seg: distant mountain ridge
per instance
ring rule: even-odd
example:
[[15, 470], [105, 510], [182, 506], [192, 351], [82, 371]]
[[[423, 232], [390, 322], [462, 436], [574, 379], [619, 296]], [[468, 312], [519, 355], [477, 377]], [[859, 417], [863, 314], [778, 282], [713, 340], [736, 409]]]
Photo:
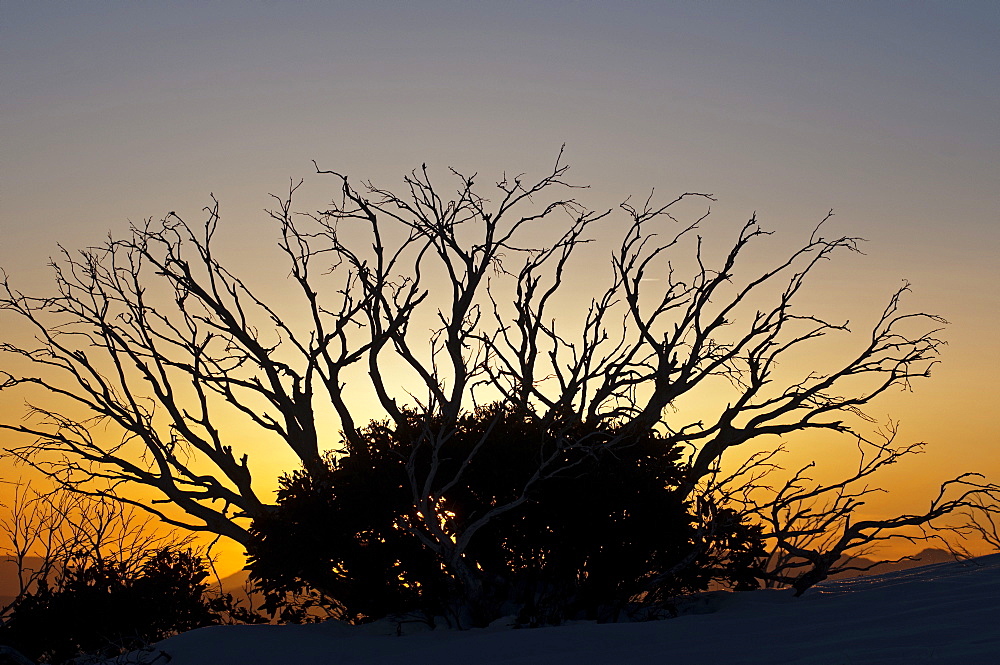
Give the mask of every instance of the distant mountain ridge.
[[838, 566], [848, 565], [862, 568], [873, 566], [870, 570], [862, 571], [846, 571], [829, 577], [833, 579], [848, 579], [910, 569], [927, 565], [954, 561], [955, 557], [947, 551], [937, 548], [926, 548], [920, 552], [912, 556], [913, 558], [897, 562], [876, 564], [876, 560], [860, 557], [846, 557], [838, 561]]

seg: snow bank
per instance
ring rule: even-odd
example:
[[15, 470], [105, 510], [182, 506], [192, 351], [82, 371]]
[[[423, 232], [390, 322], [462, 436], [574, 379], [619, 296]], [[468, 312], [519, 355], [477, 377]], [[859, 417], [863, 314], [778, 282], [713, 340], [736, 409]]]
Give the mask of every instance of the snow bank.
[[957, 664], [1000, 664], [1000, 558], [999, 554], [964, 562], [950, 562], [870, 577], [824, 582], [797, 599], [787, 591], [766, 590], [739, 594], [718, 593], [707, 596], [707, 613], [645, 623], [599, 625], [585, 622], [552, 628], [514, 630], [504, 627], [465, 631], [440, 630], [396, 638], [389, 624], [353, 627], [332, 623], [301, 626], [224, 626], [199, 629], [163, 641], [156, 646], [171, 656], [170, 665], [273, 665], [337, 665], [524, 664], [567, 665], [683, 662], [742, 664], [786, 663], [823, 665], [952, 663]]

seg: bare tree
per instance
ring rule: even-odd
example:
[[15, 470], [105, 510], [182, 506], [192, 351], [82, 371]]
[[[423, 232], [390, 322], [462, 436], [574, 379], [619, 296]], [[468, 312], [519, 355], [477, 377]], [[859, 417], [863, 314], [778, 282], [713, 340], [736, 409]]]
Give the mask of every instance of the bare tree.
[[0, 519], [0, 556], [16, 566], [18, 590], [14, 598], [0, 609], [0, 620], [27, 594], [37, 589], [39, 583], [52, 581], [78, 562], [99, 565], [112, 562], [128, 575], [137, 573], [151, 552], [166, 548], [181, 549], [192, 545], [192, 535], [158, 529], [152, 516], [132, 506], [105, 496], [91, 496], [57, 488], [44, 493], [18, 481], [8, 514]]
[[76, 546], [74, 532], [61, 527], [60, 515], [66, 514], [75, 497], [64, 492], [59, 498], [45, 497], [30, 492], [26, 485], [18, 484], [15, 489], [14, 497], [9, 506], [4, 506], [9, 511], [0, 522], [0, 529], [6, 541], [0, 551], [0, 556], [15, 566], [17, 575], [17, 591], [13, 599], [0, 610], [0, 617], [6, 615], [10, 608], [41, 581], [50, 577], [53, 571], [68, 560]]
[[996, 501], [996, 493], [992, 498], [979, 494], [970, 499], [970, 505], [964, 513], [965, 519], [965, 525], [968, 531], [977, 536], [995, 550], [1000, 551], [1000, 501]]
[[[413, 507], [400, 525], [422, 540], [470, 590], [479, 584], [475, 570], [462, 554], [483, 526], [527, 501], [535, 485], [581, 459], [571, 452], [613, 449], [656, 430], [667, 446], [684, 445], [691, 451], [681, 497], [699, 501], [708, 520], [738, 489], [720, 480], [731, 452], [768, 438], [823, 431], [868, 440], [864, 407], [884, 393], [929, 374], [940, 346], [941, 317], [901, 309], [905, 285], [890, 296], [884, 311], [833, 370], [789, 374], [782, 363], [829, 335], [850, 335], [847, 324], [827, 321], [793, 306], [812, 273], [833, 254], [858, 251], [858, 237], [827, 237], [828, 213], [798, 249], [756, 274], [740, 269], [746, 250], [770, 235], [752, 216], [723, 255], [713, 259], [702, 237], [712, 196], [689, 192], [665, 203], [621, 204], [624, 234], [610, 257], [610, 276], [584, 307], [579, 324], [566, 329], [557, 309], [578, 278], [576, 260], [599, 224], [616, 217], [615, 211], [589, 211], [572, 197], [561, 153], [550, 173], [535, 181], [504, 175], [486, 195], [472, 177], [452, 171], [458, 189], [446, 196], [423, 167], [406, 176], [402, 195], [316, 167], [339, 183], [339, 195], [327, 209], [307, 214], [293, 213], [294, 184], [271, 213], [300, 309], [291, 317], [288, 300], [270, 303], [219, 261], [214, 241], [220, 217], [218, 202], [206, 209], [207, 222], [193, 227], [172, 212], [161, 222], [134, 226], [130, 235], [54, 260], [55, 296], [25, 296], [3, 276], [0, 309], [33, 329], [37, 345], [6, 343], [1, 348], [29, 370], [0, 373], [0, 389], [33, 386], [54, 399], [32, 404], [30, 421], [0, 424], [30, 440], [9, 446], [8, 453], [78, 491], [137, 505], [175, 526], [247, 542], [246, 520], [269, 510], [254, 486], [248, 455], [221, 430], [222, 414], [237, 414], [296, 455], [306, 468], [320, 464], [322, 451], [336, 445], [335, 435], [317, 424], [325, 409], [333, 409], [345, 441], [361, 444], [359, 415], [351, 397], [369, 388], [389, 421], [402, 427], [413, 410], [440, 424], [413, 439], [408, 468]], [[462, 483], [465, 464], [445, 464], [441, 453], [462, 410], [499, 400], [555, 431], [557, 444], [539, 452], [538, 464], [514, 497], [461, 524], [448, 511], [447, 492]], [[743, 505], [784, 551], [805, 557], [795, 539], [813, 529], [826, 533], [849, 518], [859, 499], [845, 484], [810, 490], [800, 472], [768, 501]], [[686, 421], [676, 405], [699, 389], [714, 391], [722, 384], [730, 391], [711, 420]], [[914, 519], [844, 526], [843, 539], [867, 542]], [[804, 528], [798, 505], [833, 492], [826, 519]], [[927, 515], [964, 508], [992, 487], [976, 485], [957, 502], [938, 500]], [[862, 480], [903, 452], [886, 444], [853, 480]], [[580, 422], [594, 437], [558, 436]], [[156, 500], [139, 499], [134, 488], [155, 491]]]
[[[871, 563], [859, 565], [854, 558], [877, 555], [879, 545], [891, 540], [934, 541], [958, 556], [969, 555], [960, 544], [966, 536], [978, 534], [991, 545], [989, 529], [1000, 506], [1000, 485], [986, 482], [981, 474], [967, 473], [942, 483], [923, 512], [878, 519], [857, 519], [855, 515], [871, 495], [886, 492], [883, 488], [868, 484], [876, 473], [904, 457], [921, 452], [925, 444], [895, 444], [899, 426], [891, 421], [875, 440], [857, 437], [858, 463], [853, 473], [824, 482], [816, 481], [810, 475], [817, 465], [814, 461], [783, 478], [776, 460], [784, 447], [755, 453], [727, 476], [715, 470], [700, 489], [705, 500], [715, 506], [725, 506], [763, 526], [765, 539], [771, 544], [768, 559], [762, 566], [761, 578], [770, 585], [792, 586], [798, 595], [827, 577], [849, 571], [868, 571], [879, 565], [914, 558], [905, 556], [893, 560], [878, 557]], [[774, 476], [780, 476], [776, 483], [769, 480]]]

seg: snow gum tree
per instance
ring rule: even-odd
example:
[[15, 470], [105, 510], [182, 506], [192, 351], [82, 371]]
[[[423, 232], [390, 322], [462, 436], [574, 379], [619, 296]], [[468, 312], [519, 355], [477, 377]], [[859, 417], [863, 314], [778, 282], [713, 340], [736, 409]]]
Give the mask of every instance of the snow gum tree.
[[[568, 562], [564, 549], [516, 534], [519, 521], [543, 532], [573, 531], [548, 506], [559, 500], [558, 486], [581, 500], [587, 486], [616, 496], [623, 513], [603, 527], [639, 533], [651, 525], [635, 520], [631, 500], [600, 485], [604, 472], [660, 495], [674, 539], [646, 546], [628, 579], [606, 580], [625, 599], [659, 598], [689, 567], [726, 577], [736, 566], [763, 580], [806, 587], [834, 571], [840, 556], [914, 526], [933, 529], [939, 518], [964, 510], [995, 511], [998, 487], [970, 474], [944, 483], [927, 511], [885, 520], [851, 520], [868, 492], [870, 475], [918, 448], [896, 442], [893, 428], [876, 430], [863, 409], [880, 395], [928, 375], [941, 345], [941, 317], [903, 309], [906, 286], [889, 295], [882, 315], [860, 332], [795, 307], [811, 274], [829, 258], [858, 250], [858, 237], [827, 235], [828, 214], [795, 249], [753, 273], [745, 254], [771, 234], [752, 216], [722, 253], [710, 252], [703, 241], [712, 196], [695, 193], [595, 212], [575, 201], [561, 152], [552, 170], [539, 179], [505, 175], [491, 182], [452, 171], [450, 187], [441, 185], [425, 166], [410, 173], [397, 192], [316, 167], [338, 187], [329, 207], [303, 215], [293, 212], [296, 185], [271, 210], [290, 292], [272, 299], [220, 260], [215, 238], [220, 219], [218, 202], [206, 208], [207, 221], [195, 226], [174, 214], [53, 262], [54, 293], [25, 295], [3, 275], [0, 312], [33, 329], [34, 342], [1, 345], [10, 362], [0, 373], [0, 389], [31, 392], [29, 419], [0, 424], [16, 435], [6, 452], [70, 488], [138, 505], [181, 529], [209, 532], [255, 548], [283, 509], [259, 493], [248, 452], [225, 429], [235, 416], [296, 456], [302, 467], [283, 481], [283, 496], [326, 495], [330, 515], [343, 515], [341, 479], [388, 483], [379, 524], [352, 524], [354, 543], [369, 536], [371, 552], [401, 536], [417, 544], [414, 567], [436, 573], [388, 591], [391, 596], [438, 583], [469, 609], [481, 606], [500, 569], [530, 566], [588, 580], [606, 540], [578, 545], [588, 556]], [[808, 446], [809, 433], [836, 433], [856, 440], [861, 458], [857, 472], [833, 482], [813, 482], [805, 470], [771, 484], [779, 440]], [[803, 367], [800, 359], [823, 337], [846, 335], [854, 345], [832, 368]], [[327, 557], [327, 569], [281, 573], [334, 590], [345, 575], [343, 551]], [[712, 415], [687, 418], [683, 406], [698, 392], [716, 396]], [[597, 229], [618, 236], [594, 268]], [[380, 413], [358, 410], [356, 396], [372, 394]], [[569, 315], [566, 308], [583, 284], [590, 296]], [[376, 514], [374, 496], [356, 512]], [[335, 415], [336, 427], [321, 425], [328, 411]], [[507, 560], [488, 571], [490, 557]]]

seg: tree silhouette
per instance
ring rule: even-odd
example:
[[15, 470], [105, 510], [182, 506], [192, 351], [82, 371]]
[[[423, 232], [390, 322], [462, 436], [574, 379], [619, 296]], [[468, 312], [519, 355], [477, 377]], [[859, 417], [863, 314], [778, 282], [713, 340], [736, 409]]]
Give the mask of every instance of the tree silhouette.
[[[427, 612], [482, 624], [519, 609], [527, 624], [576, 617], [607, 619], [618, 615], [639, 596], [647, 607], [706, 586], [710, 580], [727, 580], [740, 588], [756, 587], [757, 560], [764, 555], [760, 529], [744, 524], [740, 516], [728, 512], [713, 519], [711, 536], [702, 533], [678, 489], [686, 476], [679, 449], [667, 447], [656, 433], [609, 450], [602, 443], [616, 436], [614, 430], [593, 430], [572, 418], [543, 428], [533, 417], [496, 403], [463, 415], [454, 425], [410, 411], [404, 428], [382, 421], [362, 430], [363, 449], [348, 442], [322, 472], [302, 470], [283, 478], [278, 511], [254, 522], [249, 568], [269, 596], [269, 610], [284, 612], [284, 618], [305, 618], [292, 613], [305, 607], [284, 604], [289, 594], [320, 592], [306, 599], [332, 609], [333, 616], [354, 622], [395, 614]], [[520, 495], [527, 479], [535, 473], [538, 454], [551, 448], [564, 450], [561, 472], [536, 483], [525, 503], [484, 525], [463, 553], [480, 578], [472, 594], [468, 588], [457, 589], [426, 541], [406, 525], [420, 519], [414, 512], [408, 476], [426, 474], [432, 455], [409, 457], [417, 438], [433, 436], [446, 425], [450, 436], [438, 453], [448, 475], [465, 464], [464, 482], [444, 491], [437, 507], [453, 537], [467, 532], [467, 525]], [[725, 563], [697, 544], [705, 539], [724, 547], [730, 557]]]
[[42, 491], [38, 482], [31, 484], [22, 480], [15, 484], [14, 495], [0, 523], [0, 557], [13, 564], [16, 570], [17, 594], [4, 606], [0, 607], [0, 623], [25, 596], [38, 589], [41, 584], [50, 584], [83, 555], [100, 565], [105, 561], [114, 561], [125, 575], [135, 575], [148, 558], [150, 552], [167, 550], [184, 552], [193, 546], [191, 534], [159, 530], [155, 519], [145, 512], [107, 497], [94, 497], [56, 488]]
[[165, 637], [197, 627], [225, 623], [258, 623], [265, 620], [213, 585], [213, 572], [203, 552], [195, 549], [190, 534], [162, 531], [149, 514], [107, 497], [93, 497], [64, 490], [44, 491], [20, 483], [6, 519], [0, 521], [0, 555], [17, 566], [18, 594], [0, 610], [0, 644], [43, 662], [64, 662], [85, 653], [92, 657], [111, 656], [142, 648]]
[[[38, 588], [20, 598], [0, 628], [0, 641], [37, 660], [44, 662], [64, 662], [84, 654], [99, 657], [111, 657], [139, 649], [172, 635], [203, 626], [225, 623], [224, 610], [234, 608], [231, 597], [212, 596], [206, 582], [210, 574], [204, 560], [191, 551], [167, 547], [147, 552], [137, 569], [131, 570], [131, 562], [97, 558], [90, 552], [81, 551], [51, 580], [41, 579]], [[249, 619], [250, 613], [244, 611], [242, 616]]]
[[[317, 480], [342, 469], [322, 453], [341, 444], [322, 419], [332, 410], [351, 460], [371, 446], [372, 431], [355, 398], [366, 390], [374, 396], [392, 434], [406, 506], [395, 526], [417, 542], [468, 599], [482, 598], [486, 581], [470, 553], [492, 532], [566, 475], [655, 439], [663, 451], [684, 450], [670, 500], [690, 508], [695, 533], [681, 565], [720, 549], [712, 530], [735, 514], [754, 520], [775, 552], [812, 562], [788, 581], [820, 578], [830, 569], [826, 558], [812, 558], [803, 539], [842, 532], [833, 550], [840, 554], [902, 525], [932, 526], [941, 515], [996, 504], [997, 487], [967, 476], [941, 487], [962, 492], [909, 519], [850, 524], [869, 474], [914, 449], [870, 433], [864, 407], [882, 394], [928, 375], [940, 346], [941, 317], [902, 310], [903, 285], [864, 335], [851, 336], [848, 326], [797, 310], [798, 296], [817, 267], [838, 253], [858, 251], [859, 238], [825, 236], [827, 214], [802, 245], [768, 267], [751, 273], [744, 254], [770, 234], [751, 216], [727, 250], [714, 259], [702, 241], [712, 196], [689, 192], [663, 204], [626, 202], [616, 211], [589, 211], [573, 198], [561, 152], [551, 172], [537, 180], [505, 175], [486, 194], [473, 177], [452, 171], [458, 189], [446, 196], [424, 166], [405, 177], [402, 195], [316, 167], [339, 183], [339, 194], [326, 210], [294, 215], [295, 185], [271, 213], [296, 297], [267, 300], [221, 261], [214, 240], [221, 213], [214, 201], [202, 226], [192, 226], [175, 214], [131, 228], [131, 234], [53, 261], [56, 294], [42, 297], [21, 294], [4, 275], [0, 309], [32, 328], [37, 344], [4, 343], [12, 364], [0, 376], [3, 390], [23, 387], [50, 397], [33, 401], [30, 420], [0, 426], [25, 436], [7, 452], [78, 492], [106, 495], [142, 507], [177, 527], [213, 533], [249, 546], [249, 520], [264, 524], [276, 509], [256, 491], [249, 456], [222, 426], [236, 415], [297, 457], [306, 475]], [[477, 439], [452, 444], [467, 414], [495, 402], [539, 433], [525, 469], [475, 511], [451, 511], [452, 497], [477, 490], [472, 471], [494, 446], [488, 426]], [[773, 463], [762, 442], [811, 432], [834, 432], [856, 439], [864, 457], [858, 475], [807, 487], [802, 474], [770, 488], [759, 477]], [[855, 346], [833, 369], [787, 371], [818, 339], [846, 335]], [[612, 248], [606, 281], [581, 255], [596, 228], [619, 217], [620, 241]], [[716, 395], [713, 415], [685, 419], [682, 401], [698, 393]], [[571, 325], [563, 305], [582, 282], [592, 293]]]

